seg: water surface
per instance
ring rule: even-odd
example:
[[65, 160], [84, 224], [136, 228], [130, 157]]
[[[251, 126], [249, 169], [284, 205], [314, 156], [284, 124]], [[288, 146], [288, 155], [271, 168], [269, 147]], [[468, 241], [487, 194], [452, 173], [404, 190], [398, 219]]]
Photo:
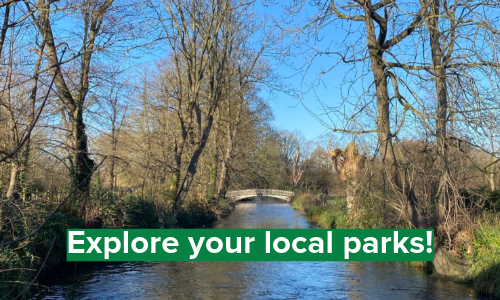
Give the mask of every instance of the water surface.
[[[156, 262], [152, 263], [126, 263], [105, 265], [83, 270], [76, 269], [71, 275], [46, 281], [51, 290], [41, 292], [34, 299], [387, 299], [472, 299], [475, 295], [470, 287], [416, 271], [401, 263], [387, 262]], [[213, 228], [316, 228], [309, 223], [285, 201], [264, 197], [250, 201], [240, 202], [229, 216], [213, 225]]]

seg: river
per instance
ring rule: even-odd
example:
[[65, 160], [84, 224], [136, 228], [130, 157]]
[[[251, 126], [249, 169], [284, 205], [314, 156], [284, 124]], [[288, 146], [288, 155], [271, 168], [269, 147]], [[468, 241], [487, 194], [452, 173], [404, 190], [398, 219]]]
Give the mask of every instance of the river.
[[[49, 291], [44, 290], [36, 295], [34, 299], [385, 299], [475, 299], [472, 289], [465, 285], [446, 280], [414, 270], [404, 264], [389, 262], [150, 262], [146, 263], [130, 263], [108, 264], [86, 268], [79, 267], [69, 275], [52, 279], [48, 278], [43, 283], [49, 287]], [[229, 216], [213, 225], [213, 228], [316, 228], [309, 223], [285, 201], [264, 197], [250, 201], [240, 202]]]

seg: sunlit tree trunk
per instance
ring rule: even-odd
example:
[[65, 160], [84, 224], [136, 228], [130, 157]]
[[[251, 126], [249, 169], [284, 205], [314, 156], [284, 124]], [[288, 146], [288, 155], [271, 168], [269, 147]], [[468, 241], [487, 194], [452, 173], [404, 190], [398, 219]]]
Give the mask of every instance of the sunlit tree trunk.
[[336, 149], [332, 151], [329, 151], [329, 155], [337, 173], [339, 173], [342, 181], [346, 182], [346, 198], [348, 213], [350, 220], [354, 220], [358, 217], [359, 207], [359, 197], [360, 179], [365, 166], [366, 156], [359, 154], [354, 142], [351, 142], [344, 150]]

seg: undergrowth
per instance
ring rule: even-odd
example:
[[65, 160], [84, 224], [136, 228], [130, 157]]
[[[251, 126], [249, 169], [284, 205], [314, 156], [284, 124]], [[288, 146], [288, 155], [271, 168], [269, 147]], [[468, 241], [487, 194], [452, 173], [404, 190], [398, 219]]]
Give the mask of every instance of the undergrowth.
[[[97, 186], [92, 190], [88, 206], [88, 212], [91, 222], [86, 225], [95, 228], [192, 228], [207, 225], [226, 215], [233, 209], [234, 205], [224, 199], [216, 203], [198, 199], [187, 200], [173, 224], [167, 216], [169, 215], [168, 202], [163, 199], [157, 199], [142, 197], [133, 193], [118, 195]], [[21, 299], [31, 297], [30, 291], [37, 287], [36, 275], [42, 266], [49, 270], [66, 261], [66, 229], [85, 228], [84, 223], [78, 218], [77, 214], [63, 209], [53, 215], [47, 224], [35, 236], [0, 249], [0, 299], [8, 299], [17, 297]], [[2, 201], [3, 215], [5, 221], [0, 226], [0, 244], [28, 235], [41, 225], [55, 206], [32, 201]]]

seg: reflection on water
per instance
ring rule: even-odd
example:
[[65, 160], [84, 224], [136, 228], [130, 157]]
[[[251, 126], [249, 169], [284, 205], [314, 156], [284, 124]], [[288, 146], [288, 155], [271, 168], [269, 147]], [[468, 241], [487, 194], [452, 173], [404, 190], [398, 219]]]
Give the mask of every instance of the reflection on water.
[[266, 228], [270, 229], [285, 228], [315, 228], [315, 226], [307, 222], [305, 218], [296, 211], [285, 201], [268, 197], [264, 197], [259, 199], [255, 197], [253, 201], [248, 201], [240, 202], [234, 211], [226, 218], [213, 225], [213, 228]]
[[[440, 299], [468, 299], [473, 296], [471, 289], [463, 285], [444, 280], [415, 271], [402, 264], [389, 262], [159, 262], [157, 263], [129, 263], [109, 265], [79, 272], [69, 277], [49, 283], [51, 291], [38, 294], [36, 299], [255, 299]], [[241, 202], [228, 217], [215, 224], [212, 228], [314, 228], [286, 202], [265, 197], [248, 202]]]

